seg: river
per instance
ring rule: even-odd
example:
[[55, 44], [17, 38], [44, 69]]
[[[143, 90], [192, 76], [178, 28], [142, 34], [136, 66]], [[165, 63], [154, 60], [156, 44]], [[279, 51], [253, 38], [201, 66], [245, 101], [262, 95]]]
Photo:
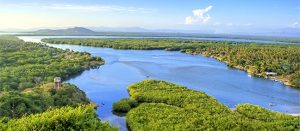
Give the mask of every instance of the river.
[[[172, 51], [154, 50], [150, 51], [136, 50], [118, 50], [106, 48], [92, 47], [72, 45], [47, 44], [50, 46], [63, 49], [70, 49], [76, 51], [85, 51], [90, 53], [94, 56], [100, 56], [105, 60], [105, 64], [98, 69], [90, 69], [75, 77], [68, 80], [67, 82], [74, 84], [84, 91], [91, 100], [99, 105], [97, 112], [101, 120], [108, 121], [112, 124], [118, 126], [122, 130], [126, 130], [126, 118], [112, 114], [112, 104], [122, 98], [128, 97], [127, 86], [131, 84], [148, 78], [164, 80], [183, 85], [195, 90], [206, 92], [209, 95], [214, 97], [220, 102], [231, 108], [240, 103], [249, 103], [257, 105], [276, 111], [286, 113], [300, 113], [300, 90], [287, 87], [281, 83], [266, 79], [248, 76], [246, 72], [230, 68], [224, 63], [212, 58], [202, 56], [185, 54], [177, 51]], [[40, 42], [41, 38], [49, 38], [49, 36], [20, 36], [20, 38], [26, 41]], [[90, 38], [87, 36], [82, 36], [79, 38]], [[273, 102], [274, 106], [268, 104]]]

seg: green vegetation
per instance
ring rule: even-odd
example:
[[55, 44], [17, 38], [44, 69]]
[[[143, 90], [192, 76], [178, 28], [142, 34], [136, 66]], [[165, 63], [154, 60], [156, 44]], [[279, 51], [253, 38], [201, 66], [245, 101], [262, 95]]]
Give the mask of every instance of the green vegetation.
[[172, 130], [300, 130], [300, 117], [294, 117], [287, 115], [270, 111], [258, 106], [247, 104], [243, 104], [237, 105], [237, 110], [231, 110], [227, 107], [217, 102], [218, 101], [202, 92], [196, 91], [174, 84], [163, 81], [153, 80], [146, 80], [129, 86], [128, 90], [131, 98], [136, 100], [141, 104], [128, 112], [126, 116], [128, 125], [131, 130]]
[[[95, 111], [89, 107], [80, 107], [82, 105], [90, 104], [90, 100], [86, 97], [85, 93], [73, 85], [67, 83], [63, 83], [60, 88], [54, 88], [53, 78], [58, 76], [63, 78], [64, 80], [85, 70], [86, 69], [100, 66], [104, 62], [98, 57], [93, 57], [86, 53], [82, 53], [48, 47], [48, 46], [36, 43], [25, 42], [15, 37], [9, 36], [0, 36], [0, 121], [0, 130], [54, 130], [58, 129], [67, 130], [76, 130], [84, 128], [89, 129], [110, 129], [111, 127], [106, 123], [100, 123], [95, 114]], [[35, 115], [34, 114], [48, 111], [44, 113]], [[54, 110], [47, 111], [50, 107]], [[61, 109], [54, 109], [62, 107]], [[78, 107], [74, 109], [71, 107]]]
[[0, 120], [0, 130], [6, 130], [10, 131], [17, 130], [22, 130], [26, 131], [35, 130], [86, 130], [98, 131], [96, 130], [113, 131], [117, 131], [117, 128], [111, 126], [107, 123], [101, 123], [97, 116], [95, 111], [92, 105], [87, 105], [89, 106], [81, 106], [74, 108], [67, 106], [68, 107], [63, 107], [59, 109], [49, 109], [48, 111], [38, 114], [31, 115], [23, 117], [19, 119], [6, 120], [4, 119]]
[[260, 76], [267, 77], [266, 72], [273, 72], [277, 74], [277, 76], [267, 76], [273, 79], [278, 79], [288, 85], [300, 88], [300, 45], [276, 44], [263, 44], [240, 42], [216, 41], [191, 40], [179, 39], [98, 39], [60, 38], [52, 38], [50, 39], [43, 39], [42, 41], [50, 43], [63, 44], [69, 44], [102, 47], [118, 49], [125, 49], [148, 50], [159, 50], [180, 51], [191, 54], [196, 54], [213, 57], [219, 60], [227, 63], [231, 67], [235, 67], [247, 71], [252, 74]]
[[29, 89], [23, 92], [15, 91], [1, 92], [0, 99], [0, 117], [4, 117], [15, 118], [20, 117], [26, 114], [29, 114], [42, 112], [46, 110], [51, 107], [60, 107], [68, 105], [74, 107], [81, 105], [89, 104], [90, 102], [86, 97], [84, 92], [83, 92], [79, 89], [73, 85], [67, 84], [63, 84], [60, 90], [56, 90], [52, 88], [55, 86], [51, 83], [47, 84], [45, 84], [40, 87], [37, 87], [33, 89]]
[[112, 36], [139, 37], [176, 37], [197, 38], [222, 38], [235, 39], [256, 40], [271, 41], [278, 42], [299, 43], [300, 43], [300, 39], [296, 37], [288, 37], [268, 36], [261, 36], [241, 35], [236, 35], [216, 34], [209, 34], [189, 33], [172, 33], [144, 32], [112, 32], [106, 31], [96, 32], [92, 30], [86, 28], [80, 27], [76, 27], [72, 28], [60, 29], [55, 30], [49, 29], [43, 29], [23, 34], [21, 35], [26, 36], [73, 36], [71, 35], [80, 36]]
[[17, 37], [16, 37], [9, 35], [0, 35], [0, 40], [4, 40], [15, 41], [21, 42], [23, 40], [21, 40]]
[[72, 85], [64, 84], [62, 89], [58, 90], [54, 90], [52, 85], [47, 83], [52, 83], [54, 77], [59, 76], [66, 79], [73, 75], [77, 74], [88, 68], [94, 66], [98, 66], [103, 63], [100, 58], [92, 57], [87, 53], [82, 53], [58, 49], [35, 43], [30, 43], [19, 40], [15, 37], [9, 36], [0, 36], [0, 92], [0, 117], [4, 116], [13, 118], [16, 117], [20, 117], [25, 114], [36, 113], [44, 111], [49, 107], [58, 106], [58, 107], [68, 105], [75, 106], [89, 103], [89, 100], [87, 100], [84, 93]]
[[122, 99], [119, 101], [113, 104], [113, 110], [117, 112], [127, 112], [131, 109], [137, 106], [138, 106], [138, 102], [134, 99], [129, 98], [125, 98], [123, 99]]
[[70, 51], [66, 51], [59, 49], [47, 47], [47, 46], [35, 43], [30, 43], [21, 41], [9, 40], [0, 40], [0, 82], [0, 91], [13, 91], [17, 90], [20, 91], [40, 85], [48, 82], [52, 82], [54, 77], [59, 76], [65, 79], [69, 78], [70, 76], [75, 75], [90, 67], [98, 66], [104, 62], [98, 57], [92, 57], [87, 53], [83, 53]]

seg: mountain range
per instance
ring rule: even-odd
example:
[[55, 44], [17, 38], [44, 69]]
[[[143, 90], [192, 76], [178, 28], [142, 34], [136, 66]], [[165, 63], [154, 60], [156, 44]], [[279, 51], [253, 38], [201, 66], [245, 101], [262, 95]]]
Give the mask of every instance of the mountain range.
[[74, 28], [60, 29], [42, 29], [35, 31], [29, 33], [32, 33], [37, 34], [52, 35], [91, 35], [96, 34], [98, 33], [94, 31], [86, 28], [80, 27], [72, 27]]

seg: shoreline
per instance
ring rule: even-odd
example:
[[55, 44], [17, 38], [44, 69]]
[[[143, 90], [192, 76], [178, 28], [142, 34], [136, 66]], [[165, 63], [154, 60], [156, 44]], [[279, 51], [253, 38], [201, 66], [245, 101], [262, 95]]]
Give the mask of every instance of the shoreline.
[[[266, 76], [264, 77], [260, 74], [253, 73], [246, 69], [245, 70], [242, 66], [238, 66], [239, 65], [235, 66], [230, 67], [236, 69], [247, 72], [248, 75], [257, 77], [262, 78], [263, 78], [277, 82], [282, 83], [284, 85], [289, 87], [290, 88], [299, 89], [295, 87], [296, 86], [292, 84], [287, 80], [283, 78], [277, 78], [279, 77], [283, 77], [281, 76]], [[214, 56], [211, 56], [203, 54], [191, 53], [185, 52], [181, 52], [184, 53], [194, 55], [199, 55], [207, 57], [210, 57], [219, 61], [226, 64], [228, 68], [229, 67], [231, 66], [229, 66], [227, 61], [223, 61], [219, 58]]]
[[291, 114], [287, 114], [294, 117], [299, 117], [300, 115], [300, 114], [297, 114], [293, 113]]
[[[216, 59], [221, 62], [223, 62], [227, 64], [227, 67], [230, 67], [244, 71], [248, 73], [248, 75], [254, 76], [271, 80], [277, 82], [281, 83], [284, 85], [289, 87], [290, 88], [294, 88], [299, 89], [298, 85], [293, 84], [292, 85], [291, 80], [287, 79], [293, 74], [283, 75], [281, 75], [277, 76], [277, 74], [273, 76], [269, 75], [270, 76], [265, 76], [264, 73], [255, 73], [250, 70], [251, 69], [247, 69], [246, 70], [247, 66], [255, 66], [253, 65], [249, 65], [244, 66], [238, 65], [231, 65], [226, 61], [222, 60], [222, 58], [220, 57], [211, 55], [204, 52], [194, 52], [197, 50], [193, 49], [185, 48], [178, 47], [174, 48], [166, 46], [162, 46], [154, 45], [154, 47], [145, 48], [143, 45], [141, 48], [138, 48], [127, 43], [125, 43], [126, 47], [123, 47], [119, 45], [116, 45], [116, 47], [112, 46], [109, 46], [108, 48], [116, 49], [121, 50], [156, 50], [175, 51], [180, 51], [178, 52], [194, 55], [199, 55]], [[92, 45], [88, 43], [84, 45], [87, 46], [102, 47], [106, 48], [107, 46], [104, 45], [100, 43], [100, 45]], [[55, 41], [53, 41], [49, 40], [51, 41], [47, 43], [55, 43]], [[62, 44], [67, 44], [69, 43], [59, 42]], [[82, 45], [77, 43], [73, 45]]]
[[[300, 117], [300, 113], [289, 113], [277, 112], [280, 113], [284, 114], [295, 117]], [[235, 107], [233, 108], [228, 108], [232, 111], [237, 111], [237, 108]], [[271, 111], [273, 110], [267, 109]], [[278, 111], [273, 111], [276, 112]], [[260, 107], [261, 107], [261, 106], [260, 105]]]

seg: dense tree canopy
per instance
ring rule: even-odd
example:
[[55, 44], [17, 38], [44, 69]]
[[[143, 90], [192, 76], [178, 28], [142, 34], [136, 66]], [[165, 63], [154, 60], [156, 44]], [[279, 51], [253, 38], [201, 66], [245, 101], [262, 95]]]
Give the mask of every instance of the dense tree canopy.
[[129, 98], [125, 98], [120, 100], [119, 101], [114, 103], [112, 109], [113, 107], [113, 111], [122, 113], [123, 112], [128, 112], [130, 109], [135, 107], [138, 106], [138, 102], [134, 99]]
[[92, 105], [89, 105], [85, 106], [81, 106], [74, 108], [67, 106], [68, 107], [63, 107], [59, 109], [49, 109], [48, 111], [38, 114], [31, 115], [23, 117], [19, 119], [15, 119], [9, 120], [4, 119], [0, 120], [0, 130], [18, 131], [20, 130], [24, 131], [37, 130], [43, 130], [47, 131], [54, 130], [76, 130], [107, 131], [117, 131], [117, 128], [111, 126], [107, 123], [101, 123], [96, 114], [95, 110], [94, 110]]
[[[0, 123], [0, 130], [56, 130], [58, 129], [65, 130], [92, 129], [114, 129], [106, 123], [100, 123], [100, 121], [95, 114], [95, 111], [89, 107], [79, 107], [80, 106], [90, 104], [90, 100], [86, 97], [85, 93], [73, 85], [64, 82], [59, 89], [54, 88], [53, 77], [62, 77], [64, 80], [89, 68], [97, 67], [104, 62], [98, 57], [93, 57], [86, 53], [75, 52], [68, 50], [64, 50], [53, 48], [37, 43], [25, 42], [11, 36], [0, 36], [0, 120], [3, 119]], [[51, 111], [36, 115], [31, 115], [34, 114], [44, 112], [50, 108], [54, 108]], [[55, 108], [65, 107], [60, 109], [55, 109]], [[77, 107], [74, 109], [71, 107]]]
[[[1, 36], [0, 39], [0, 109], [0, 116], [13, 117], [19, 117], [25, 114], [36, 113], [46, 110], [49, 106], [63, 106], [67, 105], [74, 106], [89, 103], [84, 93], [74, 86], [68, 84], [64, 84], [62, 90], [53, 90], [53, 85], [48, 83], [52, 83], [54, 77], [58, 76], [64, 79], [81, 72], [85, 69], [89, 68], [93, 66], [98, 66], [104, 62], [99, 57], [92, 57], [87, 53], [82, 53], [70, 51], [66, 51], [59, 49], [53, 48], [40, 44], [21, 41], [15, 37], [9, 36]], [[91, 65], [91, 63], [96, 63], [95, 65]]]
[[284, 114], [273, 112], [258, 106], [247, 104], [238, 104], [236, 110], [232, 110], [221, 104], [215, 99], [202, 92], [196, 91], [174, 84], [163, 81], [153, 80], [146, 80], [129, 86], [128, 89], [131, 98], [136, 100], [141, 104], [135, 108], [131, 109], [126, 115], [129, 128], [134, 131], [137, 130], [171, 130], [169, 131], [178, 130], [300, 130], [300, 117], [295, 117]]
[[44, 42], [60, 44], [71, 44], [89, 46], [105, 47], [109, 48], [120, 49], [152, 50], [161, 50], [180, 51], [191, 54], [198, 54], [213, 57], [221, 61], [226, 62], [229, 66], [238, 68], [244, 70], [248, 71], [249, 73], [261, 76], [266, 76], [266, 72], [273, 72], [278, 74], [272, 77], [280, 80], [286, 84], [294, 86], [300, 88], [300, 45], [276, 44], [266, 44], [252, 43], [240, 42], [218, 41], [191, 40], [183, 39], [90, 39], [68, 38], [67, 39], [61, 38], [52, 38], [50, 39], [43, 39]]
[[48, 82], [52, 82], [54, 77], [58, 76], [64, 79], [68, 78], [72, 75], [79, 73], [88, 68], [92, 66], [93, 61], [97, 61], [95, 65], [99, 65], [104, 62], [98, 57], [92, 57], [87, 53], [82, 53], [70, 51], [66, 51], [58, 49], [35, 43], [30, 43], [21, 41], [5, 40], [0, 40], [0, 91], [6, 91], [17, 90], [21, 91], [27, 88], [31, 88], [38, 85]]

